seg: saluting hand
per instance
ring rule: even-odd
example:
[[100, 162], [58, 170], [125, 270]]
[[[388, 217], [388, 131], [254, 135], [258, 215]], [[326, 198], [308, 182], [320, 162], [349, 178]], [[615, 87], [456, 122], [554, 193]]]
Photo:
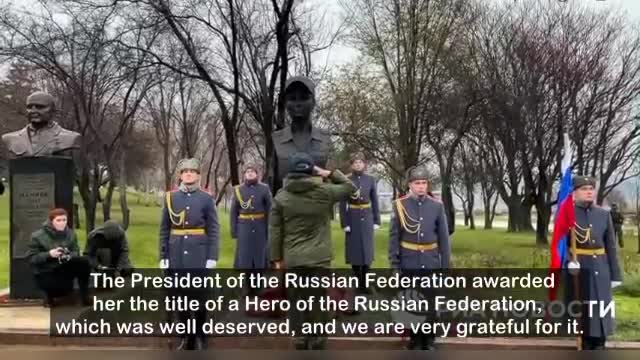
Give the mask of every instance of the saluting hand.
[[330, 176], [332, 172], [328, 170], [318, 167], [319, 166], [314, 166], [314, 172], [318, 175], [324, 178], [326, 178]]

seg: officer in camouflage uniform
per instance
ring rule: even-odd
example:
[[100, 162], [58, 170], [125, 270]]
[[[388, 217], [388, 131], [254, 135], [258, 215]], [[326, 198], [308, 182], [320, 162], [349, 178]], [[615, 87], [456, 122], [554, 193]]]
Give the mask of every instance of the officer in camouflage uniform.
[[[275, 196], [270, 216], [271, 247], [271, 260], [276, 269], [285, 268], [296, 273], [299, 277], [326, 276], [333, 260], [333, 247], [331, 239], [331, 214], [336, 204], [347, 199], [356, 189], [350, 180], [338, 170], [330, 171], [314, 166], [314, 160], [308, 153], [296, 153], [289, 158], [289, 171], [285, 187], [279, 190]], [[293, 307], [288, 314], [297, 335], [294, 341], [295, 348], [299, 350], [321, 350], [326, 348], [326, 335], [300, 334], [302, 322], [317, 323], [325, 323], [329, 321], [327, 312], [314, 305], [310, 311], [299, 311]], [[287, 295], [292, 305], [299, 300], [318, 299], [326, 294], [326, 288], [287, 288]], [[313, 175], [319, 176], [330, 181], [329, 183], [314, 181]]]
[[[178, 164], [177, 170], [180, 175], [181, 183], [178, 190], [167, 193], [163, 209], [160, 230], [160, 267], [169, 271], [182, 273], [189, 272], [199, 276], [206, 274], [206, 269], [216, 268], [219, 250], [219, 227], [216, 207], [214, 199], [207, 193], [201, 190], [199, 185], [200, 175], [200, 165], [197, 159], [190, 158], [181, 160]], [[179, 350], [204, 349], [207, 345], [207, 340], [201, 329], [202, 324], [206, 321], [206, 311], [202, 305], [202, 310], [195, 313], [198, 334], [183, 337]], [[174, 295], [198, 298], [203, 301], [206, 294], [195, 289], [176, 289]], [[178, 314], [181, 322], [186, 322], [192, 315], [188, 312], [182, 312]]]
[[381, 223], [377, 192], [376, 179], [365, 173], [365, 156], [361, 153], [356, 153], [351, 159], [352, 172], [348, 177], [358, 189], [349, 200], [340, 202], [340, 217], [341, 225], [345, 233], [345, 248], [346, 262], [351, 265], [355, 275], [360, 279], [359, 284], [361, 285], [360, 292], [369, 294], [371, 290], [364, 287], [366, 275], [374, 258], [374, 230], [378, 229]]
[[[418, 276], [423, 275], [430, 270], [449, 269], [451, 252], [448, 225], [443, 204], [427, 194], [429, 180], [427, 170], [423, 167], [415, 167], [409, 169], [407, 173], [410, 191], [407, 195], [394, 201], [393, 212], [390, 227], [389, 257], [392, 268], [398, 271], [404, 276]], [[431, 335], [412, 333], [408, 349], [413, 350], [432, 350], [436, 338]]]
[[[594, 203], [596, 182], [594, 178], [585, 176], [578, 176], [573, 179], [575, 210], [574, 242], [572, 239], [570, 250], [570, 255], [576, 254], [579, 265], [579, 283], [576, 290], [573, 277], [568, 278], [566, 289], [568, 300], [593, 301], [604, 302], [606, 307], [612, 300], [612, 289], [622, 283], [622, 273], [617, 260], [615, 229], [609, 212]], [[610, 314], [600, 314], [600, 302], [598, 306], [593, 306], [594, 313], [590, 317], [587, 305], [582, 308], [581, 326], [582, 334], [582, 348], [586, 350], [604, 349], [607, 336], [612, 335], [614, 330], [614, 320]], [[577, 295], [574, 290], [578, 291]]]
[[[268, 215], [271, 209], [272, 197], [268, 185], [258, 182], [258, 170], [256, 166], [250, 164], [244, 168], [244, 183], [234, 187], [234, 195], [231, 206], [230, 219], [231, 237], [236, 240], [236, 251], [234, 265], [235, 269], [260, 271], [268, 268], [269, 262], [268, 251]], [[249, 295], [256, 295], [255, 289], [250, 289]]]

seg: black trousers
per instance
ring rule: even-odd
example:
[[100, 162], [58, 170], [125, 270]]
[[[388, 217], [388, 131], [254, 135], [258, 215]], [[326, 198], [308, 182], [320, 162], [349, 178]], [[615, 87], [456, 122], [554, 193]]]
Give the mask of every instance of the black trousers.
[[606, 337], [598, 337], [584, 336], [583, 334], [582, 339], [582, 349], [585, 350], [601, 350], [605, 349]]
[[[197, 311], [175, 311], [174, 314], [178, 319], [178, 321], [186, 324], [189, 320], [194, 319], [196, 327], [196, 333], [182, 336], [187, 339], [186, 350], [193, 350], [195, 347], [196, 337], [206, 341], [206, 335], [203, 330], [203, 326], [207, 320], [207, 312], [205, 304], [209, 297], [208, 289], [188, 288], [174, 288], [169, 290], [169, 294], [173, 296], [186, 296], [190, 299], [197, 299], [200, 305]], [[185, 276], [189, 273], [194, 276], [202, 277], [207, 275], [207, 270], [173, 270], [168, 273], [178, 273], [179, 276]]]
[[51, 271], [43, 272], [35, 275], [36, 283], [41, 290], [43, 290], [48, 298], [63, 296], [68, 294], [73, 291], [74, 280], [77, 279], [80, 292], [83, 297], [88, 295], [88, 290], [90, 271], [90, 264], [87, 258], [83, 256], [76, 256], [67, 261], [62, 263]]
[[256, 276], [259, 274], [262, 274], [266, 271], [263, 269], [246, 269], [248, 270], [244, 270], [246, 282], [247, 294], [249, 296], [257, 296], [260, 294], [262, 289], [258, 287], [252, 287], [251, 284], [249, 280], [251, 275]]
[[366, 285], [366, 274], [368, 273], [369, 269], [369, 265], [352, 265], [352, 269], [354, 274], [358, 279], [359, 287], [361, 290], [366, 288], [365, 283]]

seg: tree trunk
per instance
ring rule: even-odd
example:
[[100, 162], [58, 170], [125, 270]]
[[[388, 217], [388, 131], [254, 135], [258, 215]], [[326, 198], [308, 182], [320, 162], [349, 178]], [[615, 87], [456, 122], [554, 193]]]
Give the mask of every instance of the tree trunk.
[[[212, 168], [213, 170], [213, 165], [215, 158], [216, 150], [215, 146], [212, 146], [211, 157], [210, 161], [207, 168], [207, 173], [205, 183], [205, 188], [209, 189], [211, 191], [212, 189], [210, 185], [211, 176]], [[218, 179], [214, 179], [215, 182]], [[214, 189], [214, 192], [218, 190]]]
[[636, 216], [636, 220], [637, 226], [636, 231], [637, 229], [638, 250], [638, 254], [640, 254], [640, 217], [639, 219], [637, 214]]
[[499, 200], [499, 196], [496, 195], [494, 198], [494, 201], [490, 211], [490, 216], [488, 224], [490, 229], [492, 228], [492, 224], [495, 218], [497, 204]]
[[536, 207], [537, 211], [536, 240], [536, 245], [548, 245], [548, 229], [550, 221], [551, 213], [551, 207], [544, 204], [540, 204], [541, 206]]
[[490, 211], [490, 208], [486, 207], [485, 206], [484, 221], [484, 227], [482, 227], [486, 230], [490, 230], [493, 228], [492, 225], [492, 219]]
[[449, 174], [445, 174], [441, 176], [442, 182], [442, 200], [444, 205], [448, 223], [449, 233], [453, 233], [455, 229], [455, 210], [452, 197], [452, 192], [450, 178]]
[[520, 230], [518, 230], [524, 232], [527, 231], [533, 231], [534, 229], [532, 224], [531, 217], [532, 206], [530, 205], [521, 205], [522, 208], [521, 212], [522, 216], [520, 219], [521, 221], [520, 226]]
[[100, 178], [98, 166], [94, 164], [93, 169], [93, 175], [86, 174], [86, 182], [83, 187], [83, 205], [85, 210], [86, 232], [87, 236], [95, 227], [96, 213], [97, 204], [99, 196], [100, 182]]
[[[492, 216], [492, 203], [491, 205], [492, 197], [487, 182], [481, 180], [481, 189], [482, 197], [484, 212], [484, 229], [488, 230], [492, 228], [493, 217]], [[495, 206], [493, 210], [494, 210], [493, 214], [495, 214]]]
[[467, 211], [469, 219], [470, 224], [470, 228], [471, 230], [475, 230], [476, 229], [475, 225], [474, 214], [474, 206], [475, 204], [473, 190], [469, 188], [467, 190]]
[[239, 169], [237, 155], [237, 139], [235, 133], [233, 129], [229, 128], [225, 133], [227, 144], [227, 152], [229, 164], [230, 176], [230, 180], [232, 185], [237, 185], [240, 183], [239, 178]]
[[112, 177], [109, 182], [107, 192], [102, 202], [103, 214], [103, 223], [111, 219], [111, 215], [112, 201], [114, 190], [116, 186], [116, 181], [114, 177], [113, 179], [114, 174], [112, 173], [109, 175]]
[[530, 205], [524, 205], [522, 208], [522, 223], [520, 227], [520, 231], [533, 231], [533, 223], [531, 220], [531, 211], [534, 207]]
[[170, 151], [169, 142], [168, 139], [164, 145], [163, 143], [163, 163], [164, 173], [165, 187], [165, 191], [170, 191], [172, 187], [172, 173], [170, 165]]
[[79, 209], [79, 205], [76, 203], [74, 203], [73, 206], [73, 228], [77, 231], [79, 228], [80, 230], [80, 222]]
[[508, 212], [508, 232], [516, 232], [520, 231], [520, 226], [522, 222], [521, 218], [522, 216], [521, 212], [522, 208], [519, 199], [508, 198], [507, 204]]
[[127, 194], [127, 178], [126, 167], [125, 154], [123, 151], [120, 155], [119, 166], [120, 164], [119, 173], [119, 183], [120, 205], [122, 213], [122, 220], [121, 224], [125, 230], [129, 228], [128, 227], [130, 222], [130, 211], [128, 207]]

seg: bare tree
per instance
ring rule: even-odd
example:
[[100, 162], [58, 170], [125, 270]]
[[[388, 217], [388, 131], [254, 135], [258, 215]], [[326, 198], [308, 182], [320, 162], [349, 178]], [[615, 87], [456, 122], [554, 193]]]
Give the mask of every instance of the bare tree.
[[162, 73], [161, 69], [156, 69], [156, 76], [159, 82], [146, 94], [143, 107], [146, 117], [151, 128], [154, 129], [156, 141], [161, 146], [162, 160], [162, 164], [164, 179], [164, 190], [167, 191], [171, 189], [174, 180], [172, 174], [174, 173], [176, 162], [175, 146], [176, 116], [174, 116], [175, 106], [174, 104], [177, 91], [177, 83], [170, 77]]
[[640, 178], [636, 178], [635, 183], [634, 194], [635, 216], [634, 221], [636, 226], [636, 230], [638, 242], [638, 254], [640, 254]]

